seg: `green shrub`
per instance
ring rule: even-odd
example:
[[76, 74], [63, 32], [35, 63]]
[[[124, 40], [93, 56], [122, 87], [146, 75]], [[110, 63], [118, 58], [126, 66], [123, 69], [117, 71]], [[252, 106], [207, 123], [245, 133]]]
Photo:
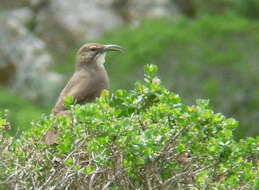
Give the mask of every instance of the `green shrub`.
[[30, 122], [33, 120], [39, 119], [41, 115], [46, 109], [47, 108], [41, 108], [25, 100], [2, 89], [0, 89], [0, 111], [7, 110], [8, 110], [6, 118], [10, 121], [12, 128], [10, 132], [14, 135], [18, 133], [18, 131], [21, 131], [26, 130], [30, 128]]
[[220, 14], [225, 13], [234, 9], [235, 8], [236, 0], [212, 0], [208, 1], [200, 0], [191, 0], [194, 1], [195, 7], [196, 7], [196, 11], [200, 13], [201, 14]]
[[[182, 13], [188, 16], [192, 16], [199, 15], [197, 16], [206, 15], [218, 15], [233, 14], [233, 13], [239, 16], [242, 16], [251, 19], [258, 19], [259, 17], [259, 0], [212, 0], [208, 1], [202, 0], [170, 0], [174, 3], [175, 3]], [[190, 14], [191, 12], [197, 13], [199, 14]]]
[[[119, 90], [110, 95], [106, 90], [96, 102], [84, 106], [76, 105], [71, 105], [72, 119], [47, 117], [33, 126], [32, 130], [24, 133], [19, 140], [14, 142], [5, 132], [4, 126], [5, 120], [0, 120], [1, 131], [0, 158], [0, 183], [2, 188], [31, 189], [101, 189], [120, 190], [145, 189], [225, 189], [257, 189], [256, 178], [258, 174], [258, 139], [250, 138], [236, 142], [233, 137], [233, 131], [238, 125], [237, 121], [212, 111], [207, 100], [198, 100], [196, 105], [190, 106], [183, 104], [179, 96], [167, 90], [155, 75], [157, 67], [149, 64], [145, 69], [145, 76], [144, 83], [137, 82], [133, 91]], [[41, 143], [42, 136], [46, 131], [58, 127], [60, 134], [56, 145], [47, 146]]]
[[256, 19], [258, 19], [259, 17], [259, 0], [239, 0], [236, 7], [237, 11], [236, 12], [243, 16], [245, 16], [249, 18]]
[[[160, 71], [158, 74], [170, 90], [179, 93], [185, 103], [194, 104], [196, 99], [202, 97], [210, 99], [212, 107], [217, 111], [229, 116], [237, 118], [241, 123], [240, 127], [234, 132], [237, 137], [251, 136], [259, 134], [258, 128], [259, 118], [258, 112], [259, 100], [258, 88], [259, 84], [258, 69], [259, 51], [259, 24], [242, 18], [231, 16], [208, 16], [192, 21], [183, 18], [173, 21], [164, 19], [148, 21], [144, 21], [140, 26], [135, 28], [125, 27], [107, 34], [99, 41], [102, 43], [112, 43], [119, 44], [125, 48], [125, 52], [123, 55], [113, 54], [108, 54], [106, 66], [111, 80], [111, 90], [120, 89], [132, 89], [135, 79], [140, 80], [142, 76], [142, 66], [151, 63], [159, 65]], [[64, 73], [68, 76], [73, 72], [74, 66], [75, 53], [78, 47], [74, 47], [70, 54], [66, 59], [68, 63], [60, 65], [57, 70]]]

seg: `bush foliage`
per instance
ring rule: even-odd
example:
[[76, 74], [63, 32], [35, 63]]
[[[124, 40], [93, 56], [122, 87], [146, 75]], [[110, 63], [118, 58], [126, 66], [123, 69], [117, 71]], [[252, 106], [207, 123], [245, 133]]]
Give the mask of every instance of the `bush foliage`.
[[192, 22], [184, 19], [174, 22], [166, 20], [152, 21], [148, 21], [136, 29], [132, 30], [122, 31], [115, 34], [107, 35], [107, 39], [111, 39], [120, 44], [129, 52], [122, 56], [113, 56], [109, 59], [108, 68], [112, 81], [112, 85], [115, 89], [129, 87], [136, 78], [140, 78], [142, 73], [140, 65], [144, 65], [150, 63], [155, 63], [159, 65], [160, 70], [159, 74], [167, 87], [173, 91], [179, 93], [184, 102], [194, 104], [196, 99], [202, 97], [207, 98], [211, 100], [211, 104], [215, 110], [236, 118], [241, 122], [239, 129], [235, 133], [236, 137], [251, 136], [259, 134], [258, 128], [259, 116], [258, 110], [259, 102], [258, 90], [259, 78], [257, 73], [259, 41], [257, 31], [259, 31], [259, 25], [248, 20], [232, 16], [209, 16], [200, 18]]
[[220, 15], [224, 14], [233, 13], [239, 16], [245, 17], [251, 19], [258, 19], [259, 17], [259, 0], [212, 0], [208, 1], [200, 0], [171, 0], [172, 2], [176, 2], [177, 5], [181, 12], [188, 16], [194, 16], [211, 14], [216, 15]]
[[[190, 106], [183, 104], [179, 96], [167, 90], [155, 75], [157, 67], [149, 64], [145, 69], [145, 83], [137, 82], [134, 90], [128, 91], [119, 89], [110, 95], [106, 90], [96, 102], [82, 106], [78, 105], [69, 105], [73, 118], [63, 118], [45, 117], [39, 122], [34, 124], [31, 130], [23, 133], [20, 139], [14, 141], [6, 132], [7, 123], [4, 119], [0, 120], [1, 131], [0, 156], [0, 189], [87, 189], [91, 190], [98, 189], [122, 190], [143, 189], [190, 189], [194, 190], [203, 189], [255, 189], [259, 187], [255, 180], [258, 175], [258, 138], [248, 138], [244, 140], [235, 141], [232, 133], [239, 123], [231, 118], [227, 118], [221, 114], [212, 111], [207, 100], [198, 100], [196, 105]], [[42, 143], [41, 139], [43, 134], [49, 129], [53, 130], [58, 127], [60, 132], [57, 144], [49, 146]]]
[[[121, 56], [110, 54], [108, 57], [106, 66], [111, 80], [111, 88], [112, 92], [118, 88], [129, 89], [133, 88], [134, 81], [142, 78], [142, 66], [146, 64], [153, 63], [159, 65], [161, 78], [169, 90], [179, 93], [185, 103], [194, 104], [197, 98], [207, 98], [211, 100], [211, 105], [216, 111], [224, 113], [225, 115], [237, 118], [241, 123], [240, 127], [235, 133], [236, 137], [254, 136], [259, 134], [258, 126], [259, 118], [258, 108], [259, 104], [258, 86], [259, 80], [257, 69], [259, 56], [258, 51], [259, 45], [259, 25], [257, 22], [234, 16], [225, 16], [217, 16], [199, 17], [193, 21], [184, 18], [180, 18], [174, 21], [165, 19], [145, 21], [135, 28], [127, 26], [113, 31], [107, 34], [98, 41], [101, 43], [117, 43], [126, 49], [125, 54]], [[36, 106], [36, 102], [28, 102], [23, 100], [16, 95], [12, 95], [1, 89], [0, 92], [0, 105], [1, 109], [10, 109], [10, 117], [13, 131], [28, 129], [30, 123], [32, 119], [38, 118], [40, 114], [48, 112], [55, 102], [43, 106], [41, 104]], [[69, 56], [59, 55], [53, 50], [51, 52], [56, 59], [57, 64], [52, 67], [52, 70], [65, 74], [66, 82], [73, 72], [76, 52], [79, 47], [72, 47], [68, 52]]]
[[9, 92], [0, 88], [0, 111], [4, 111], [5, 116], [4, 116], [12, 125], [13, 126], [11, 131], [9, 132], [14, 135], [18, 135], [20, 130], [21, 131], [29, 129], [30, 129], [30, 122], [35, 119], [40, 117], [40, 116], [43, 112], [47, 110], [47, 108], [43, 108], [35, 105], [30, 102], [25, 100], [19, 96], [17, 95], [12, 94]]
[[[112, 32], [105, 35], [100, 42], [105, 44], [110, 43], [120, 44], [125, 49], [125, 53], [121, 56], [114, 54], [108, 54], [106, 66], [111, 80], [111, 90], [120, 89], [132, 89], [135, 79], [141, 80], [142, 76], [142, 66], [152, 63], [159, 65], [159, 75], [167, 88], [179, 94], [185, 103], [194, 104], [196, 99], [201, 98], [207, 98], [211, 100], [211, 105], [217, 112], [221, 112], [228, 116], [237, 118], [241, 124], [238, 130], [235, 131], [236, 137], [253, 136], [258, 135], [259, 112], [258, 111], [259, 104], [258, 85], [259, 87], [258, 67], [259, 53], [258, 55], [259, 43], [259, 25], [257, 22], [234, 16], [224, 16], [214, 16], [200, 17], [193, 21], [182, 18], [174, 21], [166, 19], [148, 21], [144, 21], [140, 26], [135, 28], [125, 27]], [[58, 71], [65, 73], [69, 76], [73, 72], [76, 47], [66, 59], [67, 63], [58, 67]]]

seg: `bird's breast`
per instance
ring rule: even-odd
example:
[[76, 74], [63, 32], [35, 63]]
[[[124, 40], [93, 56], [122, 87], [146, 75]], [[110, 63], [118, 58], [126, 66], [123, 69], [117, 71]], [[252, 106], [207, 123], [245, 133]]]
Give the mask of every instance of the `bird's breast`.
[[90, 73], [89, 80], [87, 85], [89, 86], [86, 88], [91, 90], [87, 93], [89, 93], [94, 97], [99, 97], [101, 93], [104, 89], [109, 89], [109, 79], [107, 73], [105, 69], [100, 68], [100, 69], [95, 70], [91, 72]]
[[105, 69], [102, 70], [96, 73], [94, 77], [96, 79], [94, 80], [93, 81], [98, 88], [99, 86], [99, 90], [108, 89], [109, 87], [109, 79], [106, 71], [105, 70]]

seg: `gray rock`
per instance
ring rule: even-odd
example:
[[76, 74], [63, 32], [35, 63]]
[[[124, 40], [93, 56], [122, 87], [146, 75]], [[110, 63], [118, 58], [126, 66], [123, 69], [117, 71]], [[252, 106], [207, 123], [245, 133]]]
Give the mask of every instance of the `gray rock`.
[[31, 100], [36, 101], [41, 100], [42, 103], [48, 101], [51, 96], [55, 91], [56, 87], [61, 83], [62, 79], [60, 75], [48, 72], [48, 68], [52, 63], [52, 59], [46, 50], [45, 43], [41, 40], [34, 36], [25, 26], [26, 23], [30, 21], [32, 15], [29, 9], [18, 9], [13, 11], [1, 12], [0, 17], [0, 31], [1, 35], [0, 42], [0, 54], [2, 62], [2, 72], [8, 66], [4, 66], [10, 64], [15, 67], [11, 76], [12, 78], [10, 84], [12, 90], [20, 93], [18, 94], [25, 96]]
[[[100, 36], [105, 32], [109, 31], [121, 25], [126, 22], [136, 25], [143, 19], [148, 18], [155, 18], [173, 14], [170, 4], [170, 0], [151, 0], [147, 1], [133, 0], [79, 0], [75, 1], [67, 0], [23, 0], [22, 4], [17, 3], [20, 1], [16, 0], [14, 6], [26, 6], [29, 8], [18, 8], [8, 11], [0, 12], [0, 32], [1, 36], [0, 41], [0, 83], [10, 83], [13, 90], [21, 92], [19, 93], [32, 100], [44, 102], [56, 96], [55, 89], [59, 89], [58, 86], [62, 81], [62, 77], [55, 73], [48, 72], [49, 66], [53, 63], [53, 59], [47, 51], [47, 48], [54, 49], [56, 54], [60, 56], [66, 56], [71, 47], [83, 42], [95, 39]], [[5, 3], [8, 8], [9, 1], [5, 0]]]
[[83, 38], [83, 40], [89, 39], [93, 39], [98, 37], [105, 32], [110, 30], [118, 25], [122, 24], [122, 20], [112, 10], [109, 6], [108, 0], [106, 3], [99, 1], [88, 0], [88, 1], [83, 0], [79, 0], [75, 3], [74, 1], [68, 0], [56, 0], [50, 2], [50, 8], [53, 14], [54, 19], [59, 21], [59, 23], [63, 25], [63, 27], [70, 31], [72, 33]]
[[[56, 26], [60, 25], [62, 29], [65, 29], [70, 32], [74, 36], [78, 38], [80, 42], [95, 39], [100, 36], [105, 32], [109, 31], [123, 24], [123, 22], [137, 23], [146, 18], [154, 18], [171, 15], [175, 13], [175, 11], [172, 11], [172, 4], [170, 0], [151, 0], [147, 1], [131, 0], [85, 0], [77, 0], [76, 2], [69, 0], [57, 0], [53, 1], [49, 1], [48, 9], [43, 11], [38, 15], [39, 21], [46, 24], [41, 25], [42, 29], [46, 28], [50, 28], [50, 30], [56, 30], [52, 27], [48, 27], [50, 22], [54, 22]], [[117, 1], [121, 1], [126, 3], [119, 3], [119, 6], [113, 6]], [[123, 18], [126, 15], [128, 15], [128, 20]]]
[[154, 18], [158, 17], [167, 16], [171, 14], [170, 0], [154, 0], [144, 1], [132, 0], [131, 3], [131, 8], [139, 18]]

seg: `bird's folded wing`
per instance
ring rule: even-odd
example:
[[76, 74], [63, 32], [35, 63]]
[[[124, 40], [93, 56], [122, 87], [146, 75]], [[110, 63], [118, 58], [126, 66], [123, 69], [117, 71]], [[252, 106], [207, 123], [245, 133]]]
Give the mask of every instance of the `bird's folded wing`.
[[74, 98], [75, 103], [79, 103], [83, 101], [84, 101], [85, 97], [87, 97], [88, 93], [92, 93], [88, 90], [87, 91], [89, 84], [89, 75], [86, 74], [88, 73], [75, 73], [71, 78], [65, 87], [62, 91], [60, 95], [56, 104], [53, 109], [53, 113], [56, 114], [61, 111], [67, 110], [66, 109], [64, 105], [64, 101], [66, 96], [70, 96], [73, 98]]

